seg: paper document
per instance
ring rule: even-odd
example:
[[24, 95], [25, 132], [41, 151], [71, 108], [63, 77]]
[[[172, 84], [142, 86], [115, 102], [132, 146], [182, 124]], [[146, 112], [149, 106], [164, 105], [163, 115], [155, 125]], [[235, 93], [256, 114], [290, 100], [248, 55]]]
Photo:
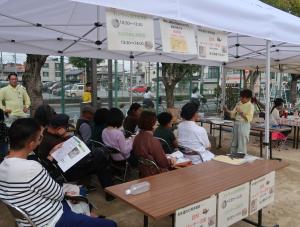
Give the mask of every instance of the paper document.
[[222, 155], [218, 155], [220, 156], [216, 156], [212, 159], [214, 160], [230, 164], [235, 165], [240, 165], [247, 162], [247, 160], [245, 159], [236, 158], [232, 158], [228, 156]]
[[62, 147], [57, 150], [50, 155], [58, 162], [58, 166], [60, 167], [63, 172], [65, 172], [75, 164], [83, 158], [90, 152], [89, 148], [85, 145], [85, 143], [75, 136], [74, 136], [69, 139], [63, 143]]

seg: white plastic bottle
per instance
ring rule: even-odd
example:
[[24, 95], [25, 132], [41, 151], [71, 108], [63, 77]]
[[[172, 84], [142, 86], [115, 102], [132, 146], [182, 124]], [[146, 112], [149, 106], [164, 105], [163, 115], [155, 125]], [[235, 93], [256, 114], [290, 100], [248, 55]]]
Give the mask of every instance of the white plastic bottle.
[[146, 181], [143, 182], [131, 185], [129, 189], [125, 190], [125, 194], [128, 195], [134, 195], [142, 193], [150, 190], [150, 183]]

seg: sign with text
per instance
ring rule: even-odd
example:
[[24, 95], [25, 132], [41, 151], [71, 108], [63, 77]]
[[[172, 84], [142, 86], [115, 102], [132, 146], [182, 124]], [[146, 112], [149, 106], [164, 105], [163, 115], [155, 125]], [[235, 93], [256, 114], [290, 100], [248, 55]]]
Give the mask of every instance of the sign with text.
[[228, 60], [228, 43], [227, 34], [224, 32], [219, 31], [205, 28], [199, 28], [197, 31], [198, 50], [198, 54], [199, 58], [209, 60], [227, 62]]
[[248, 216], [249, 200], [249, 183], [246, 183], [231, 189], [219, 193], [218, 198], [218, 227], [226, 227], [230, 225], [239, 221]]
[[154, 23], [152, 18], [144, 15], [133, 13], [112, 9], [106, 9], [106, 23], [107, 31], [108, 49], [111, 50], [132, 51], [147, 52], [155, 52], [154, 31]]
[[178, 210], [176, 212], [175, 227], [215, 227], [216, 225], [216, 196], [212, 196], [212, 197], [202, 201], [186, 207]]
[[194, 29], [192, 25], [161, 19], [160, 22], [160, 27], [162, 43], [162, 48], [164, 52], [173, 53], [186, 54], [197, 55], [197, 49], [196, 44], [195, 33]]
[[251, 215], [261, 209], [273, 202], [274, 202], [275, 192], [275, 171], [272, 172], [264, 176], [250, 182], [250, 205], [249, 210]]

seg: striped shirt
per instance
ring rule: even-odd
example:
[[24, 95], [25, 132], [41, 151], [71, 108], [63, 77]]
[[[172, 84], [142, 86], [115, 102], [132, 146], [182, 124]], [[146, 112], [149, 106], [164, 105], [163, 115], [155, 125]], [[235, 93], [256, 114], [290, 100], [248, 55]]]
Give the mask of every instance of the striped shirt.
[[[26, 212], [31, 219], [38, 227], [47, 226], [47, 227], [54, 226], [61, 216], [63, 212], [62, 203], [63, 195], [62, 188], [49, 176], [47, 172], [38, 162], [19, 158], [6, 158], [0, 165], [0, 199], [12, 204]], [[24, 220], [16, 220], [19, 226], [30, 226], [28, 222]]]

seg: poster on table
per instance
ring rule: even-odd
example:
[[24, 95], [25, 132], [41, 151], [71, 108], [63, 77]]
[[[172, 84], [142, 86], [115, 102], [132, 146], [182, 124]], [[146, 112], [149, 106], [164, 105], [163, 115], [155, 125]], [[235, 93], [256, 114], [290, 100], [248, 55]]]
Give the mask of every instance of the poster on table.
[[197, 32], [198, 54], [199, 58], [202, 59], [217, 61], [226, 62], [228, 61], [228, 43], [227, 34], [224, 32], [219, 31], [205, 28], [198, 28]]
[[132, 51], [147, 52], [155, 52], [154, 31], [154, 25], [153, 18], [149, 17], [145, 15], [128, 12], [123, 11], [114, 9], [106, 9], [106, 21], [107, 35], [108, 49], [111, 50]]
[[178, 210], [176, 211], [175, 222], [175, 227], [215, 227], [216, 225], [216, 196], [211, 196], [210, 198]]
[[163, 19], [161, 19], [160, 22], [160, 27], [162, 43], [162, 48], [164, 52], [172, 53], [185, 54], [197, 55], [197, 49], [195, 35], [194, 27], [191, 25]]
[[249, 183], [246, 183], [228, 190], [222, 192], [218, 194], [218, 227], [226, 227], [231, 225], [239, 221], [248, 216], [249, 200]]
[[274, 202], [275, 192], [275, 171], [272, 172], [250, 182], [250, 203], [249, 205], [250, 207], [249, 209], [250, 215], [265, 207], [271, 203]]

